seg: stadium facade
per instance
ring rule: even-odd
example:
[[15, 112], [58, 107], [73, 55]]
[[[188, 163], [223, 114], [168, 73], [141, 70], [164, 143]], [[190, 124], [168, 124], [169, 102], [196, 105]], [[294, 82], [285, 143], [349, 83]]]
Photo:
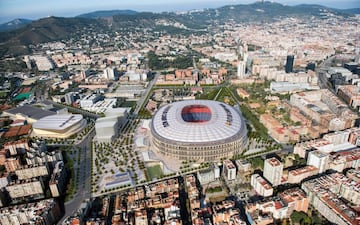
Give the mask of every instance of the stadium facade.
[[162, 107], [157, 111], [152, 120], [150, 127], [152, 135], [152, 142], [155, 149], [163, 155], [173, 157], [177, 159], [184, 160], [213, 161], [231, 157], [236, 154], [240, 154], [246, 147], [248, 142], [246, 125], [240, 114], [232, 107], [224, 103], [210, 100], [190, 100], [172, 103]]

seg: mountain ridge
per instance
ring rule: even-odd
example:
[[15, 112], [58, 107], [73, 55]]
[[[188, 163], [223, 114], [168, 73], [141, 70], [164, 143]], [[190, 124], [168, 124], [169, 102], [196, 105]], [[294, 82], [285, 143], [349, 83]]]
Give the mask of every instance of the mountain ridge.
[[111, 17], [117, 15], [135, 15], [140, 12], [138, 12], [133, 10], [126, 9], [128, 10], [100, 10], [87, 13], [81, 14], [74, 17], [87, 18], [93, 18], [93, 19]]
[[[130, 10], [121, 10], [97, 11], [86, 14], [82, 14], [77, 17], [63, 18], [65, 17], [49, 17], [36, 20], [18, 29], [6, 32], [0, 32], [0, 57], [17, 55], [30, 53], [29, 45], [34, 45], [46, 42], [63, 40], [70, 37], [75, 37], [81, 35], [84, 31], [89, 32], [99, 32], [109, 30], [126, 33], [130, 30], [141, 29], [150, 29], [161, 32], [184, 33], [189, 34], [200, 30], [204, 31], [211, 25], [223, 24], [230, 21], [239, 23], [244, 22], [270, 22], [289, 17], [295, 17], [307, 19], [313, 17], [324, 18], [328, 14], [339, 15], [345, 17], [353, 16], [356, 9], [342, 10], [329, 8], [319, 5], [308, 5], [304, 4], [296, 6], [291, 6], [268, 2], [261, 3], [257, 2], [252, 4], [228, 5], [217, 8], [198, 10], [191, 10], [180, 13], [176, 12], [150, 13], [152, 12], [138, 12]], [[180, 24], [184, 26], [176, 26], [173, 24]]]
[[32, 22], [32, 20], [21, 18], [17, 18], [15, 19], [10, 21], [2, 24], [0, 24], [0, 32], [2, 32], [14, 30], [18, 29], [25, 26], [30, 23]]

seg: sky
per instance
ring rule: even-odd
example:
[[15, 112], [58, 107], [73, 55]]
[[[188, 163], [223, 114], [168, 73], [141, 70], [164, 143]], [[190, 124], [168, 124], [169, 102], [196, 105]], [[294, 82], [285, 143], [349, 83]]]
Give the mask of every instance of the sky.
[[[49, 16], [53, 16], [70, 17], [89, 12], [100, 10], [130, 9], [138, 11], [150, 11], [155, 12], [188, 10], [192, 9], [211, 8], [232, 4], [247, 4], [255, 2], [257, 0], [139, 0], [135, 1], [121, 0], [105, 0], [101, 1], [97, 0], [0, 0], [0, 23], [4, 23], [12, 20], [16, 18], [37, 19]], [[360, 7], [360, 0], [276, 0], [276, 2], [289, 5], [306, 4], [319, 4], [330, 7], [337, 8], [356, 8]]]

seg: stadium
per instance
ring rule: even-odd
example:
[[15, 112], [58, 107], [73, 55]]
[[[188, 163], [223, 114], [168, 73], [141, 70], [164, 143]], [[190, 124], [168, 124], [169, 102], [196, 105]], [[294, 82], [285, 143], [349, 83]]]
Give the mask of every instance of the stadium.
[[33, 131], [32, 135], [37, 137], [52, 138], [67, 138], [73, 135], [81, 132], [86, 126], [86, 121], [81, 114], [58, 114], [44, 117], [39, 120], [33, 124]]
[[180, 160], [188, 160], [209, 161], [218, 160], [231, 157], [236, 154], [240, 154], [245, 148], [247, 144], [247, 132], [246, 125], [240, 115], [233, 107], [221, 102], [206, 100], [190, 100], [188, 101], [182, 101], [169, 104], [159, 109], [154, 116], [150, 125], [153, 145], [157, 151], [166, 156], [173, 157]]

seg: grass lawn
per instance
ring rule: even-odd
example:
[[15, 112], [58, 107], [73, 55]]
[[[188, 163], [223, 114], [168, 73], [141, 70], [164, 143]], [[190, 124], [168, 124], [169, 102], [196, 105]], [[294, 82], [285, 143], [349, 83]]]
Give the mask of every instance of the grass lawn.
[[149, 167], [147, 168], [147, 172], [148, 174], [152, 181], [154, 178], [158, 178], [163, 175], [162, 169], [161, 169], [160, 165], [156, 165], [156, 166]]
[[132, 107], [137, 103], [134, 101], [126, 101], [122, 103], [120, 107]]
[[218, 88], [214, 88], [216, 89], [211, 88], [207, 88], [205, 89], [204, 87], [204, 93], [198, 96], [197, 99], [213, 100], [214, 100], [214, 99], [219, 91], [222, 89]]

